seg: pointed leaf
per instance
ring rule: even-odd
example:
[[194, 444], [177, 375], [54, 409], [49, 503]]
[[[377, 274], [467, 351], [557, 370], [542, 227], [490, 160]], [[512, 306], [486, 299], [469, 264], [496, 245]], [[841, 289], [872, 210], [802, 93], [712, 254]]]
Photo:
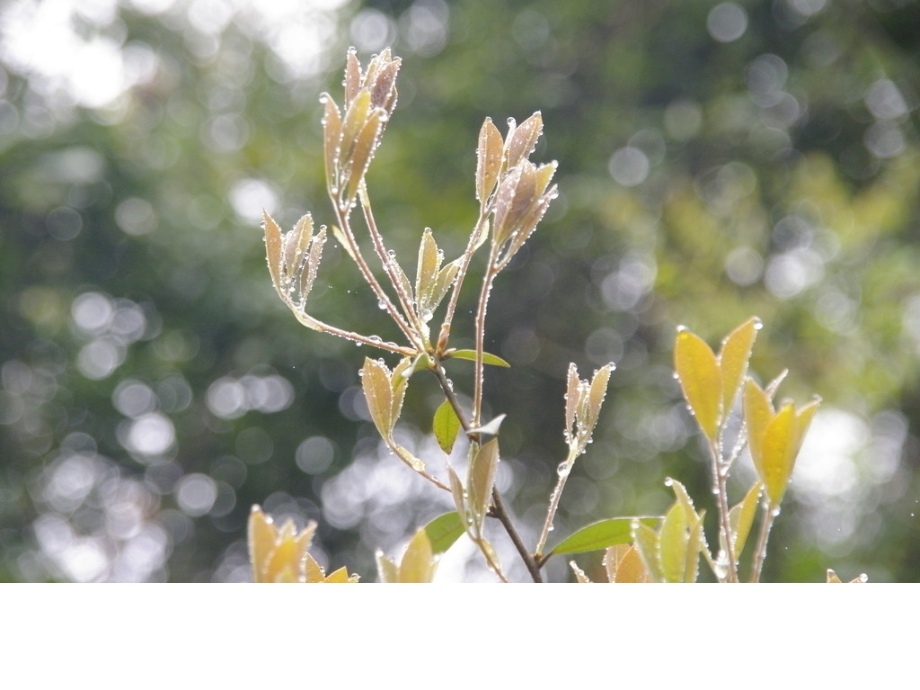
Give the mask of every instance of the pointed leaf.
[[452, 511], [441, 515], [429, 522], [424, 528], [428, 536], [433, 554], [439, 554], [447, 551], [465, 531], [465, 525], [458, 512]]
[[357, 95], [354, 100], [349, 103], [342, 123], [341, 146], [338, 154], [340, 163], [351, 160], [356, 138], [367, 120], [370, 109], [371, 97], [370, 93], [362, 90]]
[[348, 181], [346, 199], [353, 199], [356, 195], [361, 181], [365, 176], [374, 152], [379, 142], [379, 138], [382, 127], [381, 115], [383, 111], [378, 108], [369, 113], [366, 121], [360, 131], [356, 136], [348, 167]]
[[763, 472], [762, 479], [772, 508], [780, 504], [790, 479], [796, 451], [795, 447], [796, 419], [794, 406], [789, 402], [779, 410], [770, 422], [764, 434], [762, 451], [761, 468]]
[[500, 427], [507, 415], [503, 413], [494, 418], [487, 423], [475, 428], [470, 428], [468, 432], [470, 434], [475, 434], [496, 436], [499, 433]]
[[432, 551], [431, 543], [424, 528], [417, 530], [410, 542], [399, 566], [398, 583], [430, 583], [435, 573], [437, 562]]
[[722, 405], [723, 415], [728, 415], [732, 408], [745, 378], [755, 338], [762, 325], [761, 321], [757, 317], [753, 317], [730, 333], [723, 341], [719, 356], [719, 364], [722, 376], [723, 392]]
[[677, 501], [685, 509], [687, 524], [691, 524], [698, 518], [693, 501], [683, 484], [677, 480], [667, 476], [665, 483], [666, 485], [671, 487], [675, 494]]
[[697, 581], [699, 566], [699, 557], [704, 538], [702, 528], [702, 521], [701, 517], [690, 523], [689, 532], [686, 545], [685, 566], [683, 582], [688, 583], [693, 583]]
[[358, 258], [353, 250], [351, 243], [347, 239], [341, 229], [332, 224], [331, 228], [333, 235], [338, 243], [355, 263], [360, 263]]
[[678, 332], [675, 348], [675, 367], [684, 396], [701, 429], [710, 440], [716, 440], [721, 422], [722, 406], [722, 377], [717, 359], [709, 346], [700, 338], [685, 328], [681, 328]]
[[339, 159], [341, 143], [341, 117], [337, 105], [329, 94], [324, 93], [321, 97], [325, 109], [322, 122], [324, 131], [324, 158], [327, 188], [331, 195], [338, 184]]
[[651, 579], [637, 548], [632, 545], [623, 544], [607, 549], [604, 559], [604, 563], [609, 583], [648, 583]]
[[[449, 352], [449, 358], [454, 359], [459, 359], [472, 361], [476, 361], [476, 350], [462, 349], [460, 350], [453, 350]], [[490, 353], [483, 352], [483, 363], [485, 364], [510, 368], [511, 366], [508, 362], [501, 358]]]
[[573, 560], [568, 563], [573, 572], [578, 583], [586, 583], [590, 584], [591, 581], [580, 567], [576, 564], [577, 563]]
[[685, 576], [688, 541], [687, 529], [688, 523], [685, 508], [677, 501], [668, 512], [665, 517], [658, 535], [659, 556], [663, 575], [666, 582], [683, 582]]
[[269, 216], [267, 212], [263, 211], [263, 228], [265, 236], [266, 252], [268, 265], [274, 287], [283, 300], [285, 296], [282, 289], [282, 278], [281, 274], [283, 263], [283, 246], [282, 231], [276, 222]]
[[600, 414], [601, 407], [605, 398], [611, 373], [615, 366], [611, 363], [600, 368], [594, 375], [589, 389], [587, 401], [587, 414], [583, 425], [590, 431], [594, 429]]
[[346, 103], [351, 102], [357, 94], [360, 87], [361, 79], [361, 69], [354, 47], [347, 51], [345, 78], [344, 82], [345, 90]]
[[629, 543], [632, 539], [632, 533], [636, 521], [649, 526], [654, 526], [660, 521], [660, 517], [643, 516], [645, 517], [626, 517], [614, 518], [598, 521], [578, 530], [554, 547], [548, 554], [572, 554], [604, 549], [619, 544]]
[[646, 569], [653, 582], [664, 582], [665, 580], [659, 555], [659, 536], [652, 528], [646, 525], [636, 522], [633, 531], [634, 543], [641, 556]]
[[507, 165], [509, 169], [517, 165], [532, 153], [543, 130], [542, 112], [538, 111], [509, 133], [509, 140], [507, 144]]
[[392, 584], [398, 583], [399, 579], [399, 569], [395, 562], [390, 558], [384, 555], [382, 551], [377, 551], [376, 558], [379, 578], [381, 583]]
[[752, 460], [762, 481], [764, 477], [763, 459], [766, 430], [775, 415], [768, 395], [752, 379], [747, 378], [743, 392], [744, 417], [748, 432], [748, 444]]
[[423, 233], [419, 249], [415, 293], [416, 299], [419, 304], [418, 309], [419, 313], [428, 309], [427, 298], [430, 294], [440, 268], [442, 258], [432, 234], [430, 228], [426, 228]]
[[426, 303], [425, 307], [427, 312], [419, 315], [426, 321], [431, 318], [435, 309], [437, 308], [455, 281], [463, 260], [459, 259], [449, 263], [440, 270], [426, 298]]
[[575, 363], [570, 363], [568, 368], [567, 377], [567, 388], [565, 396], [565, 416], [566, 424], [564, 433], [566, 440], [570, 445], [573, 441], [573, 433], [575, 425], [576, 414], [581, 405], [581, 398], [583, 391]]
[[500, 132], [490, 118], [486, 118], [480, 131], [477, 150], [476, 189], [477, 200], [484, 203], [493, 190], [498, 178], [502, 164], [503, 144]]
[[393, 417], [393, 392], [390, 381], [390, 374], [385, 365], [378, 361], [366, 358], [361, 373], [361, 381], [370, 414], [379, 432], [384, 439], [390, 439], [395, 421]]
[[449, 402], [446, 400], [437, 408], [433, 421], [433, 431], [440, 447], [445, 453], [450, 454], [458, 434], [461, 425], [456, 413]]
[[466, 505], [466, 494], [461, 481], [452, 466], [449, 463], [447, 467], [451, 492], [458, 514], [465, 527], [468, 526], [468, 511]]
[[733, 552], [736, 560], [739, 560], [757, 512], [758, 503], [764, 486], [758, 480], [750, 489], [743, 500], [732, 508], [729, 512], [729, 520], [734, 542]]
[[489, 507], [495, 475], [499, 460], [498, 445], [497, 439], [493, 439], [476, 450], [469, 467], [468, 491], [470, 512], [473, 518], [476, 534], [480, 533], [482, 524]]

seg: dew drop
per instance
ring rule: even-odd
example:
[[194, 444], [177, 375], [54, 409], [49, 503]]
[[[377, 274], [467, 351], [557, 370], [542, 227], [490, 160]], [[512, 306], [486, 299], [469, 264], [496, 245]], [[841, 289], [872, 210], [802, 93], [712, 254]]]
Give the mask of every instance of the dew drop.
[[688, 332], [688, 328], [686, 326], [682, 325], [678, 325], [677, 328], [677, 332], [679, 333], [683, 333]]
[[566, 477], [569, 475], [571, 468], [567, 462], [561, 462], [557, 468], [557, 473], [559, 477]]
[[754, 323], [753, 325], [754, 329], [758, 331], [762, 329], [763, 327], [763, 323], [760, 318], [755, 318]]

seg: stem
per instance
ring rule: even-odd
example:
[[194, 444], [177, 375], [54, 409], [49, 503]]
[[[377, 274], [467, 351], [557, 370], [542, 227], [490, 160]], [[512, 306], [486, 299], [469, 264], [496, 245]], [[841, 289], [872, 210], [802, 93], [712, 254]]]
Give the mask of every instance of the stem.
[[380, 304], [384, 305], [385, 310], [411, 343], [416, 346], [418, 352], [424, 351], [424, 347], [420, 341], [418, 335], [408, 324], [392, 302], [370, 269], [361, 253], [350, 225], [347, 209], [341, 206], [338, 199], [333, 195], [332, 199], [337, 219], [348, 244], [349, 251], [365, 280], [375, 293]]
[[543, 550], [550, 531], [552, 530], [554, 518], [557, 511], [561, 496], [576, 455], [570, 447], [569, 454], [564, 464], [566, 469], [565, 473], [559, 473], [556, 486], [551, 496], [546, 518], [539, 540], [534, 553], [535, 557], [539, 560], [543, 557]]
[[411, 324], [414, 331], [419, 334], [424, 333], [424, 327], [421, 321], [412, 305], [412, 296], [406, 293], [383, 241], [375, 220], [363, 180], [359, 192], [363, 213], [372, 241], [375, 250], [395, 290], [404, 314]]
[[292, 310], [299, 321], [311, 329], [337, 336], [357, 343], [367, 345], [405, 356], [414, 356], [419, 353], [416, 349], [405, 347], [389, 341], [384, 341], [333, 326], [305, 314], [291, 302], [287, 304]]
[[734, 549], [729, 514], [727, 494], [727, 476], [720, 470], [723, 463], [720, 449], [715, 441], [711, 441], [709, 447], [713, 462], [713, 473], [717, 489], [717, 500], [721, 532], [729, 565], [727, 577], [728, 582], [738, 582], [737, 564], [735, 560]]
[[751, 583], [758, 583], [760, 579], [762, 568], [766, 555], [766, 548], [772, 526], [776, 516], [777, 510], [766, 501], [764, 503], [764, 518], [762, 522], [752, 564]]
[[454, 282], [451, 296], [441, 330], [449, 332], [458, 302], [460, 289], [463, 283], [474, 253], [480, 235], [484, 230], [484, 226], [491, 211], [491, 204], [481, 206], [480, 214], [463, 255], [461, 264]]
[[[541, 583], [540, 567], [532, 554], [528, 551], [515, 527], [505, 506], [499, 491], [493, 486], [492, 497], [493, 505], [488, 515], [497, 518], [504, 528], [526, 566], [534, 582]], [[441, 362], [437, 358], [431, 371], [438, 380], [443, 392], [456, 414], [465, 433], [468, 437], [477, 435], [468, 433], [473, 427], [468, 419], [448, 381]], [[471, 442], [478, 443], [478, 438], [470, 438]], [[490, 557], [481, 549], [488, 560]], [[495, 571], [501, 573], [500, 569]]]
[[472, 424], [477, 428], [481, 423], [481, 412], [483, 393], [483, 386], [484, 366], [483, 361], [485, 322], [486, 310], [493, 282], [497, 272], [494, 268], [493, 263], [495, 249], [493, 245], [487, 270], [482, 283], [475, 320], [475, 335], [476, 341], [475, 350], [476, 354], [472, 419]]
[[503, 500], [499, 491], [493, 487], [492, 496], [494, 504], [493, 511], [496, 517], [502, 524], [522, 558], [534, 582], [539, 583], [543, 582], [539, 567], [534, 556], [529, 553], [520, 536], [510, 519], [509, 515], [503, 503]]

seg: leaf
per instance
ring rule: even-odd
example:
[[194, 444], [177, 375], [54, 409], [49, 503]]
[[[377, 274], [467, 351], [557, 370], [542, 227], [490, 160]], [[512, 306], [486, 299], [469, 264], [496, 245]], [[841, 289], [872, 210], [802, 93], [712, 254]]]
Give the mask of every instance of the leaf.
[[433, 554], [439, 554], [447, 551], [465, 531], [465, 525], [458, 512], [452, 511], [441, 515], [429, 522], [423, 529], [427, 532]]
[[610, 583], [648, 583], [651, 579], [637, 548], [632, 545], [621, 544], [607, 549], [603, 563]]
[[659, 540], [658, 534], [650, 527], [639, 522], [634, 522], [633, 536], [635, 545], [641, 556], [649, 575], [653, 582], [661, 582], [665, 581], [660, 559], [658, 546]]
[[431, 583], [436, 569], [437, 561], [433, 553], [431, 544], [425, 529], [421, 528], [415, 534], [409, 543], [398, 569], [398, 583]]
[[379, 109], [374, 109], [369, 114], [362, 128], [356, 137], [348, 167], [348, 181], [346, 199], [353, 199], [356, 195], [361, 181], [364, 177], [379, 141], [382, 125], [381, 115], [383, 111]]
[[578, 566], [574, 560], [569, 562], [570, 567], [572, 570], [578, 583], [586, 583], [590, 584], [591, 580], [587, 576], [582, 569]]
[[390, 374], [385, 365], [378, 361], [366, 358], [361, 373], [361, 381], [370, 414], [379, 432], [384, 439], [390, 439], [396, 421], [393, 417], [393, 392], [390, 381]]
[[688, 524], [686, 512], [683, 506], [677, 501], [666, 514], [658, 535], [658, 548], [663, 578], [667, 582], [683, 582], [685, 578], [686, 564], [688, 548]]
[[351, 160], [356, 139], [367, 120], [371, 104], [371, 93], [361, 90], [357, 95], [348, 105], [342, 124], [342, 129], [340, 149], [338, 153], [339, 157], [339, 162]]
[[585, 427], [589, 432], [593, 431], [599, 417], [602, 404], [605, 398], [611, 373], [614, 367], [612, 363], [603, 366], [595, 373], [591, 382], [588, 394], [587, 405], [587, 413], [586, 418], [582, 421]]
[[693, 501], [683, 484], [677, 480], [667, 476], [665, 482], [666, 486], [670, 486], [674, 492], [678, 502], [685, 509], [687, 523], [690, 524], [698, 518]]
[[574, 363], [570, 363], [568, 368], [567, 377], [567, 388], [565, 396], [565, 416], [566, 424], [564, 434], [567, 442], [571, 444], [573, 440], [572, 434], [574, 429], [576, 416], [577, 412], [580, 407], [581, 397], [583, 393], [580, 380], [578, 376], [577, 368]]
[[[445, 358], [458, 359], [472, 361], [476, 361], [476, 351], [469, 349], [463, 349], [459, 350], [451, 350]], [[483, 363], [485, 364], [510, 368], [511, 366], [507, 361], [495, 355], [485, 352], [483, 354]]]
[[503, 413], [494, 418], [487, 423], [477, 427], [469, 429], [469, 434], [476, 434], [496, 436], [498, 435], [501, 425], [507, 415]]
[[281, 270], [283, 262], [283, 248], [282, 231], [276, 222], [269, 216], [267, 212], [263, 211], [263, 228], [265, 236], [266, 250], [267, 260], [273, 284], [279, 295], [284, 300], [285, 296], [282, 290]]
[[355, 263], [360, 263], [358, 257], [355, 253], [351, 244], [347, 239], [342, 230], [335, 225], [332, 225], [331, 228], [333, 235], [340, 245]]
[[481, 527], [489, 506], [496, 471], [499, 460], [498, 447], [498, 439], [493, 439], [476, 450], [469, 466], [468, 492], [469, 498], [469, 509], [474, 521], [474, 528], [477, 535], [481, 534]]
[[509, 169], [517, 165], [532, 153], [543, 130], [543, 124], [541, 112], [537, 111], [509, 133], [509, 139], [507, 143], [507, 165]]
[[561, 542], [550, 551], [548, 555], [561, 554], [572, 554], [604, 549], [615, 545], [629, 543], [632, 539], [632, 534], [636, 520], [645, 525], [653, 526], [660, 521], [660, 517], [647, 517], [626, 517], [614, 518], [598, 521], [578, 530]]
[[398, 571], [398, 567], [392, 559], [384, 555], [382, 551], [377, 551], [376, 558], [378, 572], [381, 583], [392, 584], [398, 583], [399, 576]]
[[722, 413], [722, 376], [717, 359], [709, 346], [700, 338], [685, 328], [679, 328], [675, 348], [675, 367], [684, 396], [701, 429], [710, 440], [715, 440], [718, 434]]
[[728, 415], [733, 406], [746, 375], [755, 338], [762, 325], [761, 321], [757, 317], [753, 317], [729, 334], [724, 340], [718, 357], [722, 378], [723, 393], [722, 402], [723, 415]]
[[319, 98], [324, 104], [324, 116], [322, 122], [324, 130], [324, 158], [327, 188], [331, 194], [338, 183], [337, 176], [339, 164], [338, 158], [341, 144], [341, 117], [336, 103], [329, 94], [325, 93]]
[[435, 413], [433, 421], [433, 431], [440, 447], [446, 453], [450, 455], [461, 425], [453, 406], [446, 399], [438, 408]]
[[490, 118], [486, 118], [480, 131], [477, 150], [476, 189], [477, 200], [484, 203], [493, 190], [498, 179], [502, 163], [503, 145], [501, 134]]
[[763, 485], [758, 480], [750, 489], [743, 500], [732, 508], [729, 512], [729, 520], [734, 542], [733, 554], [738, 561], [743, 550], [755, 517], [760, 496], [763, 490]]
[[462, 522], [467, 526], [468, 514], [465, 497], [466, 493], [464, 489], [461, 481], [452, 466], [449, 463], [447, 467], [448, 472], [450, 487], [455, 506]]
[[419, 248], [415, 294], [419, 313], [428, 310], [428, 300], [441, 265], [442, 258], [432, 234], [430, 228], [426, 228], [423, 233]]
[[703, 544], [704, 538], [702, 527], [702, 514], [690, 524], [690, 528], [686, 546], [685, 566], [683, 582], [690, 583], [696, 582], [698, 576], [700, 551]]

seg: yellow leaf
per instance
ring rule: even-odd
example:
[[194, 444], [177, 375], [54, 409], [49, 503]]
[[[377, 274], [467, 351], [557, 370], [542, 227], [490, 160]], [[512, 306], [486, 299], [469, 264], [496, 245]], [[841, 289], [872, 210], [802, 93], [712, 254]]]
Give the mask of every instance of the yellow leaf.
[[761, 322], [757, 317], [753, 317], [730, 333], [723, 342], [719, 355], [719, 364], [722, 376], [723, 393], [722, 402], [723, 415], [727, 415], [731, 411], [748, 369], [752, 349], [757, 333], [762, 326]]
[[751, 455], [759, 476], [763, 479], [764, 473], [762, 462], [766, 430], [775, 415], [768, 395], [750, 378], [746, 381], [743, 394], [744, 417], [748, 432], [748, 442]]
[[641, 556], [646, 569], [650, 577], [653, 582], [664, 582], [665, 580], [659, 554], [659, 536], [652, 528], [637, 521], [634, 528], [634, 543]]
[[669, 510], [665, 517], [658, 535], [658, 549], [663, 578], [667, 582], [681, 582], [685, 580], [688, 540], [688, 522], [684, 507], [678, 501]]
[[763, 473], [761, 477], [765, 487], [771, 506], [775, 507], [780, 504], [786, 490], [791, 474], [796, 451], [795, 440], [797, 423], [794, 406], [787, 402], [775, 415], [765, 430], [760, 466]]
[[423, 527], [417, 531], [411, 540], [403, 557], [398, 570], [398, 583], [431, 583], [436, 569], [437, 561], [433, 554], [430, 541], [426, 531]]
[[729, 518], [734, 544], [733, 552], [737, 561], [743, 550], [756, 514], [758, 503], [764, 486], [758, 480], [750, 489], [741, 503], [734, 506], [729, 513]]
[[701, 429], [710, 440], [716, 440], [720, 426], [722, 411], [722, 376], [717, 358], [709, 346], [700, 338], [685, 328], [679, 328], [675, 348], [675, 367], [684, 396]]
[[592, 582], [585, 573], [576, 563], [573, 559], [569, 564], [576, 578], [576, 582], [581, 583], [586, 583], [590, 584]]
[[283, 248], [282, 231], [276, 222], [269, 216], [267, 212], [263, 211], [263, 228], [265, 236], [266, 250], [267, 260], [273, 284], [279, 295], [283, 300], [284, 296], [281, 288], [282, 282], [281, 272], [283, 263]]
[[347, 168], [349, 172], [346, 199], [353, 199], [357, 193], [359, 185], [367, 170], [374, 152], [378, 144], [382, 127], [381, 116], [382, 110], [376, 109], [369, 113], [365, 122], [355, 139], [351, 156]]
[[384, 439], [390, 439], [395, 421], [392, 417], [393, 397], [389, 372], [385, 365], [378, 361], [366, 358], [361, 373], [362, 386], [371, 416], [379, 432]]
[[338, 157], [340, 153], [341, 139], [341, 117], [337, 105], [329, 94], [324, 93], [321, 97], [325, 110], [322, 122], [324, 130], [324, 158], [327, 187], [330, 191], [337, 186], [338, 182], [337, 178], [339, 165]]
[[398, 583], [398, 567], [392, 559], [384, 555], [382, 552], [378, 551], [376, 555], [379, 576], [381, 583], [392, 584]]

